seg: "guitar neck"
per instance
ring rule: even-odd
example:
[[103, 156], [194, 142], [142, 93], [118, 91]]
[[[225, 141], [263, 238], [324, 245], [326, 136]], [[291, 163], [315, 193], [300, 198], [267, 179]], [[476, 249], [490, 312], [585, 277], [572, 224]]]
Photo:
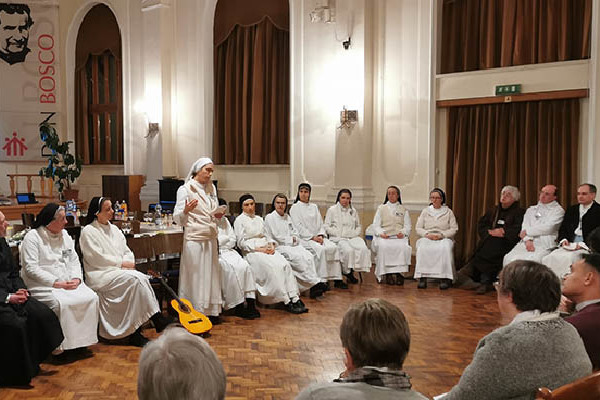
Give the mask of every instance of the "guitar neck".
[[162, 276], [158, 276], [158, 278], [161, 283], [167, 290], [173, 299], [175, 299], [181, 307], [185, 306], [178, 296], [174, 291], [168, 284], [165, 279], [164, 276], [160, 275]]

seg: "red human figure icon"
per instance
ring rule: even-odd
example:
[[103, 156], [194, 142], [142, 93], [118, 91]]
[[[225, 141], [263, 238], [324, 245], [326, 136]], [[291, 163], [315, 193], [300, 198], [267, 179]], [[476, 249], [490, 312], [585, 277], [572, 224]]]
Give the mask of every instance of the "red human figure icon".
[[10, 139], [5, 137], [5, 144], [2, 148], [5, 152], [7, 156], [24, 156], [24, 151], [29, 148], [25, 145], [25, 138], [17, 138], [17, 132], [13, 130], [13, 137]]

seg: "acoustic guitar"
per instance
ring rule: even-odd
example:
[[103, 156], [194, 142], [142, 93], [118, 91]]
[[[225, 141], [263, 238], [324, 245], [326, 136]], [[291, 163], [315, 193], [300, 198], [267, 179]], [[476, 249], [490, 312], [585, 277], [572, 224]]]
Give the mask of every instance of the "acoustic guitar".
[[193, 308], [189, 300], [178, 297], [174, 291], [167, 283], [164, 276], [153, 271], [149, 270], [148, 274], [155, 278], [157, 278], [160, 282], [167, 290], [173, 299], [170, 303], [173, 308], [178, 314], [180, 323], [192, 334], [199, 334], [207, 332], [212, 328], [212, 324], [209, 318]]

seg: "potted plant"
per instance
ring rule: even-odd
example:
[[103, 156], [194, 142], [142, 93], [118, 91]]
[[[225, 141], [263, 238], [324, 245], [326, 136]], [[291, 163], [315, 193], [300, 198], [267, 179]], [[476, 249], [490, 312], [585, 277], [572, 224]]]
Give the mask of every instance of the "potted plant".
[[81, 175], [82, 165], [82, 161], [79, 157], [72, 155], [69, 151], [69, 145], [72, 141], [61, 142], [59, 137], [53, 125], [46, 121], [39, 124], [40, 132], [40, 138], [46, 144], [43, 146], [52, 152], [48, 156], [48, 165], [40, 169], [39, 175], [48, 178], [52, 178], [58, 189], [59, 195], [59, 199], [63, 201], [70, 200], [77, 200], [78, 194], [78, 190], [72, 189], [71, 184]]

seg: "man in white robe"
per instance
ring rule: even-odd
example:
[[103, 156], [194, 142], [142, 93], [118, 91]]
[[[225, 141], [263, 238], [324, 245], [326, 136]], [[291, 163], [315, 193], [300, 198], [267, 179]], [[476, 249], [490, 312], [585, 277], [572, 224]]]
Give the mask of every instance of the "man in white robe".
[[240, 203], [243, 213], [238, 216], [234, 222], [234, 229], [236, 234], [238, 247], [243, 253], [245, 258], [252, 268], [260, 300], [264, 304], [283, 302], [287, 311], [296, 314], [307, 312], [308, 310], [300, 299], [298, 287], [289, 262], [279, 253], [275, 249], [275, 242], [266, 235], [266, 230], [262, 218], [255, 215], [255, 200], [250, 194], [240, 196]]
[[[256, 286], [254, 276], [251, 268], [247, 261], [243, 259], [235, 249], [237, 240], [234, 230], [226, 217], [222, 217], [217, 220], [219, 252], [219, 262], [221, 269], [222, 285], [224, 304], [226, 310], [235, 308], [235, 315], [245, 319], [252, 319], [260, 317], [260, 313], [256, 308], [255, 304], [256, 294]], [[219, 199], [220, 204], [225, 205], [223, 200]]]
[[553, 185], [546, 185], [541, 189], [538, 204], [528, 208], [524, 216], [522, 227], [520, 234], [521, 241], [508, 253], [504, 256], [503, 263], [503, 267], [515, 260], [527, 260], [541, 262], [543, 257], [549, 254], [556, 244], [556, 239], [559, 227], [563, 219], [564, 214], [564, 210], [556, 200], [557, 196], [557, 188]]
[[336, 243], [340, 252], [340, 258], [342, 271], [349, 283], [358, 283], [358, 280], [353, 276], [353, 271], [362, 272], [369, 272], [371, 267], [371, 252], [367, 247], [365, 241], [360, 236], [362, 233], [362, 228], [357, 210], [352, 207], [351, 200], [352, 195], [349, 189], [341, 189], [338, 193], [335, 205], [331, 206], [327, 211], [324, 224], [326, 232], [332, 242]]
[[297, 199], [290, 209], [289, 214], [292, 219], [292, 223], [298, 232], [300, 239], [300, 243], [309, 251], [313, 254], [317, 268], [317, 272], [320, 278], [327, 280], [334, 280], [334, 287], [342, 289], [348, 289], [347, 284], [342, 279], [342, 274], [339, 251], [335, 243], [326, 238], [325, 228], [323, 224], [323, 219], [317, 205], [310, 202], [311, 186], [307, 183], [299, 184]]
[[597, 190], [595, 185], [587, 183], [579, 186], [577, 192], [577, 196], [578, 204], [569, 207], [566, 212], [558, 233], [559, 248], [543, 258], [542, 263], [550, 268], [561, 279], [570, 272], [570, 266], [581, 258], [582, 255], [589, 252], [589, 247], [587, 241], [589, 236], [593, 230], [600, 226], [600, 206], [595, 200]]
[[267, 236], [276, 241], [277, 245], [276, 250], [280, 253], [287, 259], [291, 266], [297, 281], [300, 292], [310, 290], [309, 296], [314, 299], [322, 295], [326, 285], [325, 280], [320, 278], [317, 273], [314, 256], [302, 246], [299, 245], [299, 235], [293, 225], [290, 217], [286, 212], [288, 201], [287, 197], [282, 193], [278, 193], [274, 198], [272, 203], [274, 210], [265, 217], [265, 225]]
[[100, 301], [100, 325], [99, 332], [101, 337], [111, 340], [128, 337], [129, 344], [142, 347], [149, 341], [141, 333], [141, 326], [151, 318], [157, 332], [161, 332], [170, 321], [162, 316], [159, 305], [147, 275], [135, 269], [135, 257], [127, 245], [126, 238], [117, 226], [110, 223], [114, 213], [111, 200], [104, 197], [95, 197], [90, 201], [87, 218], [93, 221], [81, 230], [80, 245], [83, 256], [86, 281], [97, 294]]
[[211, 180], [214, 169], [214, 165], [209, 158], [200, 158], [192, 166], [184, 184], [177, 190], [177, 200], [173, 215], [174, 221], [184, 228], [184, 241], [180, 265], [179, 288], [179, 296], [188, 299], [196, 310], [208, 316], [213, 325], [221, 323], [220, 315], [222, 308], [221, 272], [218, 259], [218, 232], [216, 224], [216, 219], [224, 216], [224, 208], [219, 206], [216, 189]]
[[90, 346], [97, 343], [98, 313], [98, 297], [83, 281], [81, 266], [73, 241], [64, 228], [67, 222], [64, 208], [50, 202], [38, 214], [30, 232], [25, 235], [20, 249], [21, 273], [23, 280], [32, 296], [52, 309], [59, 318], [64, 338], [58, 350], [67, 350]]

